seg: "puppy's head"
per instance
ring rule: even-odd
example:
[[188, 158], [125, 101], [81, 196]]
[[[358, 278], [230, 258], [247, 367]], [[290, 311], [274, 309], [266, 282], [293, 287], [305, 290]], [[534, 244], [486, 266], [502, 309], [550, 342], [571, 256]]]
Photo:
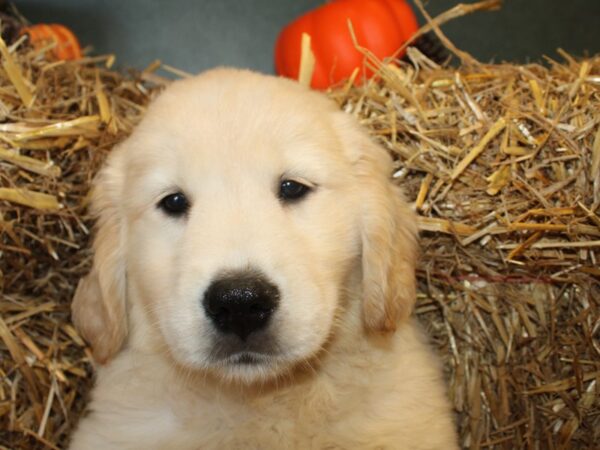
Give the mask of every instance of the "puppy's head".
[[[122, 347], [128, 332], [127, 309], [142, 311], [129, 325], [141, 336], [158, 336], [177, 363], [188, 368], [213, 371], [221, 376], [249, 382], [271, 378], [318, 354], [335, 330], [336, 317], [343, 317], [351, 301], [361, 301], [364, 327], [371, 332], [391, 332], [411, 311], [415, 296], [414, 277], [416, 227], [414, 219], [397, 188], [390, 184], [391, 160], [384, 150], [374, 145], [354, 121], [324, 97], [287, 80], [242, 71], [219, 69], [171, 85], [150, 107], [147, 114], [132, 136], [112, 153], [96, 181], [94, 206], [99, 216], [93, 270], [79, 285], [73, 304], [74, 320], [101, 363], [107, 361]], [[361, 273], [362, 291], [354, 300], [347, 296], [346, 282], [352, 273]]]

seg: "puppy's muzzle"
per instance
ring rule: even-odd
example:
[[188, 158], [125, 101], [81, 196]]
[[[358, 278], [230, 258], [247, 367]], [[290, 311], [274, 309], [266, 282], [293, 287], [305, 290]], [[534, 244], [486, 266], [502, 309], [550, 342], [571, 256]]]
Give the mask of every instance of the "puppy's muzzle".
[[228, 274], [213, 281], [204, 293], [203, 306], [207, 315], [219, 331], [225, 334], [235, 334], [243, 341], [252, 333], [264, 328], [268, 323], [270, 318], [277, 307], [280, 295], [278, 288], [263, 275], [252, 271]]

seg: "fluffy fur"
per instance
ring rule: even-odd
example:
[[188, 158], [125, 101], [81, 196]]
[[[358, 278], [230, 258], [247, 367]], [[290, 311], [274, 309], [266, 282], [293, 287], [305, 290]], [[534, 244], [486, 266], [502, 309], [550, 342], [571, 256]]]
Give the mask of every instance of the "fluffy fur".
[[[173, 83], [152, 105], [132, 136], [112, 152], [95, 185], [93, 206], [99, 218], [93, 269], [80, 283], [73, 302], [73, 321], [88, 342], [99, 365], [91, 402], [72, 439], [71, 449], [457, 449], [451, 410], [445, 392], [440, 367], [417, 324], [410, 317], [415, 299], [416, 221], [398, 189], [388, 181], [393, 166], [387, 153], [373, 143], [353, 120], [323, 96], [288, 80], [231, 69], [216, 69], [193, 78]], [[220, 272], [255, 268], [275, 282], [281, 293], [279, 306], [256, 345], [252, 364], [239, 362], [245, 347], [227, 357], [214, 356], [223, 339], [204, 313], [201, 299], [208, 285]], [[167, 194], [184, 191], [192, 206], [184, 218], [169, 217], [155, 205]], [[313, 188], [299, 203], [283, 204], [276, 194], [282, 178], [298, 180]]]

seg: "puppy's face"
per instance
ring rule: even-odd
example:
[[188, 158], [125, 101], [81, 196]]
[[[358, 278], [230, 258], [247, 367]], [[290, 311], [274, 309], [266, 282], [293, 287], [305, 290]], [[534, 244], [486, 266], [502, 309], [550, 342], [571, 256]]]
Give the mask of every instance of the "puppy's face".
[[188, 367], [217, 368], [228, 373], [250, 376], [303, 360], [318, 351], [331, 330], [344, 275], [359, 252], [357, 209], [349, 164], [333, 131], [318, 123], [328, 119], [305, 107], [290, 109], [273, 94], [262, 92], [250, 100], [242, 85], [190, 84], [189, 90], [183, 86], [160, 99], [153, 114], [128, 145], [132, 149], [127, 156], [128, 180], [124, 188], [125, 210], [128, 217], [127, 250], [130, 281], [177, 360]]
[[[115, 307], [101, 298], [111, 295], [143, 307], [145, 324], [163, 340], [174, 359], [184, 367], [213, 371], [224, 377], [250, 382], [275, 376], [318, 353], [334, 329], [334, 318], [344, 310], [344, 283], [353, 268], [363, 262], [363, 277], [380, 286], [365, 286], [365, 295], [379, 298], [365, 300], [365, 324], [375, 329], [392, 329], [403, 308], [409, 312], [413, 294], [414, 228], [410, 214], [391, 187], [383, 187], [390, 161], [381, 149], [365, 156], [374, 147], [357, 130], [353, 123], [320, 95], [306, 91], [291, 82], [244, 72], [222, 70], [173, 84], [151, 107], [146, 117], [130, 139], [114, 152], [97, 185], [96, 206], [100, 215], [94, 270], [78, 289], [74, 305], [75, 321], [91, 342], [101, 339], [99, 360], [108, 359], [124, 338], [126, 325]], [[399, 250], [394, 241], [400, 228], [405, 258], [397, 264], [396, 270], [411, 272], [391, 281], [389, 251], [377, 250], [378, 255], [370, 255], [365, 247], [389, 246], [391, 251]], [[120, 321], [101, 336], [87, 318], [92, 304], [100, 306], [107, 321]], [[393, 203], [375, 210], [365, 205], [368, 201]], [[369, 263], [371, 257], [386, 259], [384, 263]], [[113, 239], [113, 250], [102, 250]], [[394, 206], [404, 218], [397, 219]], [[386, 292], [391, 282], [394, 292]]]

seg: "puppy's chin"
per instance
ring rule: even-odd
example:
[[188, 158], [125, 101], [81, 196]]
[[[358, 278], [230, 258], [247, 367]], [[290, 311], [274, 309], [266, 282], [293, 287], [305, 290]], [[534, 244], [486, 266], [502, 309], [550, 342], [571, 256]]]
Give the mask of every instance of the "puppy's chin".
[[269, 382], [279, 377], [283, 373], [287, 372], [293, 364], [284, 362], [278, 357], [252, 352], [239, 352], [210, 365], [210, 373], [227, 382], [237, 383], [249, 385], [253, 384]]
[[184, 339], [186, 333], [163, 333], [171, 357], [177, 366], [189, 373], [205, 374], [221, 382], [246, 385], [259, 384], [263, 385], [272, 382], [278, 382], [284, 378], [288, 378], [297, 372], [312, 371], [320, 358], [323, 349], [329, 341], [332, 333], [316, 333], [314, 329], [309, 333], [294, 341], [286, 340], [277, 329], [268, 329], [251, 335], [243, 341], [231, 334], [224, 334], [208, 329], [203, 335], [193, 339]]
[[262, 384], [273, 381], [290, 372], [298, 362], [283, 355], [278, 352], [265, 352], [241, 349], [237, 351], [226, 352], [213, 350], [205, 352], [201, 351], [189, 352], [175, 346], [173, 347], [168, 346], [171, 360], [187, 374], [193, 373], [209, 375], [220, 382], [245, 385]]
[[260, 385], [274, 381], [291, 372], [298, 362], [286, 361], [282, 358], [251, 352], [241, 352], [219, 360], [211, 358], [204, 359], [179, 358], [175, 355], [171, 354], [177, 366], [187, 374], [194, 373], [208, 375], [219, 382], [228, 384], [243, 385]]
[[251, 351], [239, 351], [223, 357], [217, 357], [213, 355], [206, 357], [193, 356], [189, 354], [184, 355], [176, 352], [169, 352], [173, 362], [188, 376], [195, 373], [202, 378], [207, 375], [211, 378], [220, 383], [242, 386], [264, 386], [273, 383], [277, 384], [286, 379], [291, 379], [294, 375], [306, 372], [313, 372], [318, 364], [320, 351], [310, 355], [268, 354]]

